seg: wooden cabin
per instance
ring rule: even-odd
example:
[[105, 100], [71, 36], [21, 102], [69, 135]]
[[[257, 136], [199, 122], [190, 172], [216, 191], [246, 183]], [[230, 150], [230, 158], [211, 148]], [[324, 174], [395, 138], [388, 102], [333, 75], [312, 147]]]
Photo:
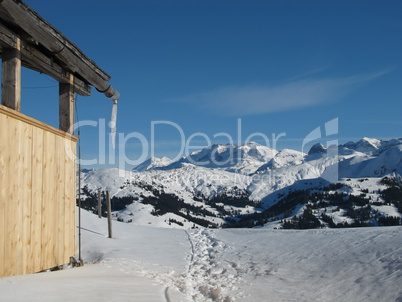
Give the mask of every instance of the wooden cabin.
[[[2, 61], [2, 103], [0, 110], [0, 277], [33, 273], [67, 264], [77, 252], [76, 235], [76, 165], [75, 158], [77, 137], [73, 134], [75, 93], [84, 96], [90, 96], [92, 86], [110, 98], [117, 98], [118, 93], [109, 85], [110, 76], [102, 70], [68, 39], [23, 2], [18, 0], [0, 0], [0, 53]], [[21, 95], [21, 66], [49, 75], [59, 82], [59, 129], [53, 127], [20, 113]], [[38, 107], [41, 100], [36, 100]]]

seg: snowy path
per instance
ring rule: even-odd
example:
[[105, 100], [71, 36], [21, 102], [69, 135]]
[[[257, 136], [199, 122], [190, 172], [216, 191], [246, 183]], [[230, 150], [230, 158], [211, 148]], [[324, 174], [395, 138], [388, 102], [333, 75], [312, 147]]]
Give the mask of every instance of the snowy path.
[[229, 247], [223, 242], [215, 238], [213, 231], [209, 230], [197, 230], [199, 231], [187, 232], [189, 241], [191, 246], [191, 251], [189, 265], [187, 274], [185, 275], [187, 296], [191, 297], [193, 301], [204, 301], [208, 299], [215, 301], [229, 302], [233, 300], [232, 296], [237, 289], [236, 283], [241, 279], [233, 264], [222, 260], [223, 254]]
[[[232, 262], [223, 260], [225, 256], [231, 249], [225, 243], [215, 238], [215, 231], [206, 229], [204, 230], [197, 230], [185, 231], [188, 239], [189, 248], [186, 256], [187, 264], [185, 271], [181, 273], [177, 273], [173, 270], [163, 273], [155, 273], [144, 270], [143, 272], [145, 276], [166, 286], [165, 294], [165, 298], [167, 302], [185, 301], [206, 302], [204, 301], [225, 302], [231, 302], [235, 300], [234, 296], [239, 296], [238, 289], [236, 285], [241, 279], [241, 272], [237, 269], [237, 265]], [[176, 297], [171, 297], [176, 294]]]
[[252, 281], [255, 278], [263, 278], [271, 273], [271, 263], [259, 265], [253, 255], [252, 250], [243, 250], [238, 248], [235, 242], [228, 243], [228, 240], [222, 240], [222, 234], [228, 231], [222, 230], [212, 230], [206, 229], [188, 233], [188, 237], [192, 247], [191, 259], [187, 276], [189, 285], [192, 290], [191, 301], [207, 301], [228, 302], [241, 300], [248, 301], [249, 295], [242, 290], [245, 286], [252, 286]]

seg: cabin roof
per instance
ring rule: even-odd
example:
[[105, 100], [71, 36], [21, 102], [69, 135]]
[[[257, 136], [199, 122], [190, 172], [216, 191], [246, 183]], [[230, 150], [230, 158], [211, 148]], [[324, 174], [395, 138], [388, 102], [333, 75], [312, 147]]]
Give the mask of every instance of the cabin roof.
[[83, 53], [77, 46], [26, 4], [22, 1], [18, 0], [0, 0], [0, 45], [3, 47], [14, 47], [13, 42], [15, 37], [21, 39], [21, 55], [22, 65], [28, 68], [50, 75], [61, 83], [68, 81], [66, 77], [66, 72], [73, 74], [76, 80], [74, 84], [77, 93], [84, 95], [90, 95], [90, 85], [94, 86], [97, 90], [109, 97], [113, 97], [116, 92], [108, 82], [111, 77], [104, 71], [92, 60]]

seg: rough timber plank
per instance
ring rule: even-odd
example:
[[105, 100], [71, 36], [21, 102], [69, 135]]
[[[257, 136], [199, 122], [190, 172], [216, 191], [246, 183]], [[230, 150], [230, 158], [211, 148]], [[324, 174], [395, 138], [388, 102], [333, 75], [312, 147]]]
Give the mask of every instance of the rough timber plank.
[[106, 81], [110, 80], [110, 76], [101, 69], [60, 32], [52, 26], [27, 5], [21, 1], [7, 0], [2, 0], [0, 3], [0, 8], [2, 8], [2, 12], [1, 17], [9, 22], [17, 24], [36, 41], [40, 43], [53, 53], [58, 53], [65, 48], [67, 49], [79, 59], [81, 64], [95, 73], [101, 78]]
[[[66, 75], [66, 71], [51, 58], [42, 53], [36, 46], [23, 41], [21, 42], [21, 64], [22, 66], [48, 75], [52, 77], [60, 83], [69, 83], [69, 79]], [[0, 23], [0, 43], [3, 47], [16, 48], [17, 44], [16, 43], [17, 38], [21, 37]], [[86, 83], [80, 79], [76, 78], [74, 82], [74, 91], [83, 96], [89, 96], [91, 93], [91, 87]]]
[[66, 231], [64, 239], [64, 262], [68, 263], [70, 257], [75, 255], [76, 230], [75, 217], [75, 206], [76, 202], [75, 197], [76, 188], [75, 183], [75, 149], [76, 143], [71, 141], [65, 141], [64, 159], [65, 169], [65, 202], [64, 206], [65, 215], [64, 219], [65, 223], [65, 229]]
[[24, 272], [23, 266], [24, 268], [23, 237], [23, 223], [24, 203], [25, 191], [24, 163], [24, 131], [25, 125], [20, 121], [15, 121], [15, 130], [16, 128], [15, 136], [12, 138], [15, 140], [16, 150], [15, 148], [14, 158], [18, 158], [16, 164], [11, 166], [14, 172], [13, 179], [13, 183], [14, 189], [12, 190], [16, 198], [13, 204], [14, 206], [15, 232], [15, 236], [16, 244], [14, 251], [16, 255], [16, 261], [15, 274], [23, 274]]
[[78, 140], [78, 137], [69, 134], [57, 128], [48, 125], [35, 119], [23, 114], [10, 109], [4, 106], [0, 106], [0, 113], [3, 113], [10, 117], [14, 119], [20, 120], [31, 125], [39, 128], [56, 135], [64, 137], [71, 140], [76, 141]]
[[59, 86], [59, 129], [68, 133], [73, 134], [74, 130], [73, 128], [74, 122], [74, 76], [71, 74], [69, 74], [69, 84], [60, 83]]
[[35, 12], [22, 2], [18, 2], [11, 0], [2, 0], [0, 3], [0, 17], [10, 23], [17, 24], [30, 36], [36, 41], [41, 44], [60, 61], [60, 65], [64, 66], [70, 72], [79, 74], [82, 78], [102, 92], [108, 97], [114, 96], [115, 91], [106, 81], [110, 81], [110, 76], [102, 70], [92, 61], [87, 57], [70, 41]]
[[8, 197], [5, 206], [5, 265], [4, 276], [10, 276], [18, 274], [18, 263], [21, 259], [21, 255], [19, 252], [19, 246], [21, 231], [20, 225], [22, 221], [18, 221], [18, 215], [21, 211], [21, 207], [19, 203], [19, 181], [22, 169], [19, 163], [20, 159], [19, 146], [15, 139], [19, 137], [18, 121], [12, 119], [8, 119], [7, 126], [8, 131], [7, 136], [8, 153], [7, 168], [8, 179], [7, 179], [5, 184]]
[[[70, 241], [70, 253], [71, 255], [75, 255], [77, 250], [76, 231], [77, 222], [76, 219], [77, 218], [76, 213], [76, 195], [77, 197], [76, 190], [77, 185], [76, 183], [77, 179], [76, 170], [77, 172], [76, 163], [76, 158], [75, 156], [72, 158], [70, 158], [72, 162], [70, 165], [71, 170], [69, 175], [70, 175], [72, 187], [74, 188], [74, 194], [72, 189], [70, 192], [72, 200], [70, 204], [70, 221], [73, 223], [70, 227], [71, 233], [70, 237], [75, 239]], [[73, 151], [74, 149], [74, 155], [76, 155], [76, 141], [70, 141], [71, 147]]]
[[[26, 67], [48, 75], [52, 77], [60, 83], [69, 83], [69, 77], [67, 72], [50, 58], [49, 58], [32, 46], [27, 45], [22, 47], [22, 65]], [[91, 93], [91, 87], [86, 83], [78, 78], [75, 78], [74, 85], [74, 91], [80, 95], [85, 96], [89, 96]]]
[[16, 35], [2, 24], [0, 24], [0, 44], [3, 46], [7, 47], [16, 48], [17, 46], [16, 42], [16, 38], [18, 38], [18, 36]]
[[42, 213], [43, 191], [43, 158], [44, 136], [44, 130], [34, 127], [33, 128], [33, 137], [32, 160], [32, 196], [31, 219], [31, 239], [30, 260], [32, 264], [32, 272], [37, 272], [42, 269], [41, 262], [41, 243], [42, 233], [41, 229], [42, 223]]
[[64, 183], [65, 179], [64, 154], [63, 155], [64, 147], [64, 139], [60, 137], [56, 137], [56, 169], [57, 167], [56, 174], [55, 182], [56, 190], [56, 198], [55, 203], [57, 220], [55, 222], [55, 230], [54, 228], [55, 237], [54, 254], [57, 265], [66, 264], [62, 261], [64, 261], [64, 243], [65, 225], [64, 220], [65, 212], [64, 214], [65, 192], [65, 187]]
[[44, 145], [45, 147], [43, 155], [43, 189], [42, 212], [42, 232], [41, 245], [42, 255], [41, 270], [52, 268], [57, 265], [54, 260], [53, 253], [53, 241], [55, 208], [54, 206], [56, 197], [54, 184], [55, 174], [55, 167], [54, 169], [55, 161], [54, 157], [55, 147], [55, 137], [49, 133], [44, 133]]
[[16, 47], [14, 48], [3, 47], [2, 52], [2, 104], [10, 108], [19, 112], [21, 109], [21, 48], [21, 42], [19, 38], [16, 38], [15, 41]]
[[32, 272], [30, 257], [31, 243], [31, 224], [32, 192], [32, 176], [31, 172], [32, 166], [32, 126], [20, 121], [21, 127], [20, 139], [21, 145], [21, 153], [22, 159], [20, 163], [22, 167], [21, 190], [21, 196], [20, 201], [22, 205], [22, 211], [20, 216], [22, 227], [22, 236], [21, 241], [22, 257], [20, 261], [22, 262], [22, 270], [21, 274], [26, 274]]
[[[7, 116], [3, 114], [0, 114], [0, 176], [0, 183], [5, 185], [0, 186], [0, 229], [4, 232], [6, 231], [5, 226], [5, 212], [7, 199], [7, 195], [6, 184], [8, 181], [8, 176], [7, 163], [9, 160], [7, 141]], [[0, 277], [3, 277], [5, 261], [5, 238], [4, 233], [0, 237]]]
[[4, 229], [3, 234], [5, 243], [4, 250], [4, 265], [3, 276], [10, 276], [14, 273], [12, 270], [12, 264], [9, 263], [14, 261], [10, 260], [13, 258], [12, 245], [11, 239], [13, 235], [14, 221], [13, 217], [11, 217], [12, 213], [10, 204], [13, 202], [13, 195], [10, 195], [12, 182], [10, 177], [11, 169], [12, 159], [11, 155], [13, 151], [11, 138], [15, 132], [13, 128], [12, 120], [6, 116], [7, 130], [3, 139], [7, 145], [7, 149], [5, 151], [5, 173], [7, 177], [4, 184], [6, 196], [6, 199], [4, 205]]

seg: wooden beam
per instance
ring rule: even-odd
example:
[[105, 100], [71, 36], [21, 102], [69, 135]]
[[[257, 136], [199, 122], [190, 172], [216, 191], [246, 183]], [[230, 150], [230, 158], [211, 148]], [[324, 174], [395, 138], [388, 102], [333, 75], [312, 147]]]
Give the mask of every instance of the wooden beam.
[[[45, 130], [45, 132], [49, 132], [61, 137], [63, 137], [72, 141], [72, 142], [76, 142], [79, 138], [73, 135], [71, 135], [57, 128], [51, 126], [45, 123], [39, 121], [33, 118], [16, 111], [4, 106], [0, 105], [0, 114], [4, 114], [8, 116], [21, 121], [27, 124], [29, 124], [39, 129]], [[71, 151], [75, 151], [75, 149]]]
[[17, 36], [19, 39], [19, 36], [14, 33], [7, 28], [2, 24], [0, 22], [0, 44], [6, 47], [10, 47], [15, 48], [16, 46], [16, 40]]
[[28, 34], [34, 40], [40, 43], [54, 53], [60, 52], [63, 48], [67, 48], [80, 57], [83, 63], [84, 63], [106, 81], [110, 80], [110, 75], [101, 69], [91, 60], [73, 43], [69, 40], [59, 31], [50, 24], [26, 4], [22, 1], [8, 0], [0, 0], [0, 17], [9, 23], [14, 24], [24, 30], [24, 34]]
[[2, 52], [2, 104], [5, 106], [15, 110], [19, 112], [21, 111], [21, 49], [21, 41], [18, 37], [15, 40], [15, 48], [7, 47], [3, 47]]
[[[21, 64], [25, 67], [46, 74], [50, 76], [60, 83], [69, 83], [69, 79], [65, 70], [53, 60], [44, 54], [34, 45], [21, 41]], [[9, 47], [16, 48], [15, 40], [20, 37], [2, 24], [0, 24], [0, 44], [4, 47]], [[91, 87], [86, 83], [76, 77], [74, 83], [74, 91], [83, 96], [89, 96], [91, 93]]]
[[[60, 83], [70, 84], [69, 73], [65, 71], [62, 67], [49, 58], [34, 47], [27, 44], [23, 46], [22, 53], [22, 64], [26, 67], [48, 75], [55, 79]], [[91, 93], [91, 87], [86, 83], [79, 78], [75, 77], [73, 87], [74, 85], [74, 91], [80, 95], [85, 96], [89, 96]]]
[[66, 132], [70, 134], [75, 134], [73, 133], [74, 117], [74, 76], [71, 74], [69, 74], [70, 83], [66, 84], [67, 83], [60, 83], [59, 86], [59, 129]]
[[21, 1], [7, 0], [0, 0], [0, 17], [7, 22], [15, 25], [21, 28], [23, 32], [27, 33], [36, 41], [42, 45], [60, 61], [59, 64], [72, 73], [78, 74], [86, 81], [108, 97], [112, 97], [116, 91], [106, 81], [110, 81], [110, 76], [102, 70], [91, 60], [87, 57], [69, 40], [25, 4]]

